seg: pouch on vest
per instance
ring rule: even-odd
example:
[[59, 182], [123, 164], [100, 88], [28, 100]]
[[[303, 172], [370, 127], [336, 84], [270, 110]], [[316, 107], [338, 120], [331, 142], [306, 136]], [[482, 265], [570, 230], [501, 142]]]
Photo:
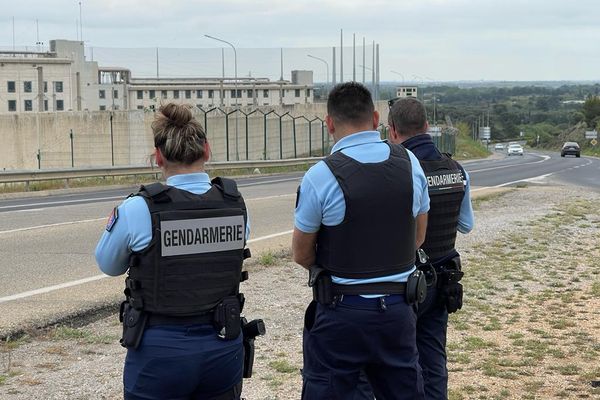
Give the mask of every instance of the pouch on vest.
[[215, 328], [217, 329], [219, 338], [226, 340], [231, 340], [235, 339], [240, 335], [241, 329], [241, 307], [239, 298], [236, 296], [230, 296], [223, 299], [216, 307], [214, 313], [214, 320]]
[[123, 329], [122, 338], [119, 340], [122, 346], [129, 349], [137, 349], [141, 341], [148, 318], [148, 314], [141, 310], [135, 309], [126, 301], [121, 304], [120, 314], [119, 318], [123, 325]]

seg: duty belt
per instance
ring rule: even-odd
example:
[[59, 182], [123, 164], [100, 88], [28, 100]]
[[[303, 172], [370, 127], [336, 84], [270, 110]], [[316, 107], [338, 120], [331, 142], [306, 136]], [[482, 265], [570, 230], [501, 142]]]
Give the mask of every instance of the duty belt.
[[203, 314], [196, 316], [169, 316], [157, 314], [153, 314], [149, 315], [148, 319], [147, 326], [166, 325], [184, 325], [207, 324], [212, 324], [214, 321], [214, 315], [212, 311], [208, 313]]

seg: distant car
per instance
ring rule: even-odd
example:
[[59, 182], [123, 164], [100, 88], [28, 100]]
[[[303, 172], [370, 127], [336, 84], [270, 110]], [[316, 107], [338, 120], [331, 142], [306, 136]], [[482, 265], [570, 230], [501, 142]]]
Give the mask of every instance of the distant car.
[[575, 155], [576, 157], [580, 157], [580, 146], [575, 142], [565, 142], [562, 147], [561, 152], [561, 157], [565, 157], [567, 155]]
[[497, 143], [494, 148], [496, 150], [504, 150], [504, 145], [501, 143]]
[[508, 156], [514, 155], [518, 155], [523, 156], [524, 154], [523, 148], [521, 145], [517, 144], [512, 144], [508, 146], [507, 151]]

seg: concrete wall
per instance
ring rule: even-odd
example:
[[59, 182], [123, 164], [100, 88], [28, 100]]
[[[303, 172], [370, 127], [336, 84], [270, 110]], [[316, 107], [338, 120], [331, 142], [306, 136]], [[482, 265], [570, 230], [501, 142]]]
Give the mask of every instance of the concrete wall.
[[[153, 141], [150, 127], [155, 113], [138, 110], [109, 112], [98, 111], [27, 113], [0, 113], [0, 140], [3, 145], [0, 149], [0, 170], [25, 170], [38, 168], [37, 154], [39, 149], [42, 169], [71, 167], [72, 160], [76, 168], [110, 166], [114, 162], [115, 166], [148, 165], [153, 148]], [[267, 115], [266, 134], [267, 150], [265, 155], [265, 119], [261, 113], [256, 112], [249, 116], [246, 130], [246, 117], [240, 113], [237, 120], [237, 149], [236, 144], [236, 113], [227, 116], [216, 110], [206, 115], [206, 125], [213, 161], [225, 161], [227, 157], [227, 143], [229, 143], [229, 160], [246, 160], [246, 143], [248, 148], [248, 160], [270, 159], [289, 158], [294, 157], [294, 124], [290, 115], [296, 117], [303, 116], [311, 120], [317, 117], [324, 119], [327, 107], [322, 102], [284, 107], [260, 108], [265, 112], [273, 110], [280, 115], [289, 112], [281, 121], [281, 142], [280, 137], [280, 118], [273, 114]], [[333, 142], [319, 120], [311, 123], [311, 136], [310, 147], [313, 155], [321, 155], [324, 143], [326, 151]], [[296, 129], [296, 153], [299, 157], [309, 155], [309, 123], [303, 118], [297, 118], [295, 123]], [[387, 104], [381, 101], [377, 106], [382, 115], [381, 122], [387, 122]], [[204, 126], [205, 117], [202, 111], [194, 109], [195, 116]], [[70, 133], [72, 129], [73, 135], [73, 153], [71, 147]], [[255, 109], [249, 107], [240, 109], [247, 113]]]

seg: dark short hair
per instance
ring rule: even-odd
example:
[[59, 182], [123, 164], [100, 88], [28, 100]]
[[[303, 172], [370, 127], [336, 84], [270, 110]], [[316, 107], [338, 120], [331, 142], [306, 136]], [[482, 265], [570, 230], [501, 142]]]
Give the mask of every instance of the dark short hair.
[[389, 111], [388, 118], [389, 124], [393, 125], [396, 131], [404, 135], [413, 135], [422, 131], [427, 121], [427, 114], [424, 106], [418, 99], [409, 97], [399, 99], [392, 104]]
[[349, 82], [336, 85], [329, 94], [327, 104], [327, 113], [333, 118], [334, 122], [343, 124], [362, 123], [372, 120], [375, 109], [371, 95], [368, 89], [362, 84], [355, 82]]

